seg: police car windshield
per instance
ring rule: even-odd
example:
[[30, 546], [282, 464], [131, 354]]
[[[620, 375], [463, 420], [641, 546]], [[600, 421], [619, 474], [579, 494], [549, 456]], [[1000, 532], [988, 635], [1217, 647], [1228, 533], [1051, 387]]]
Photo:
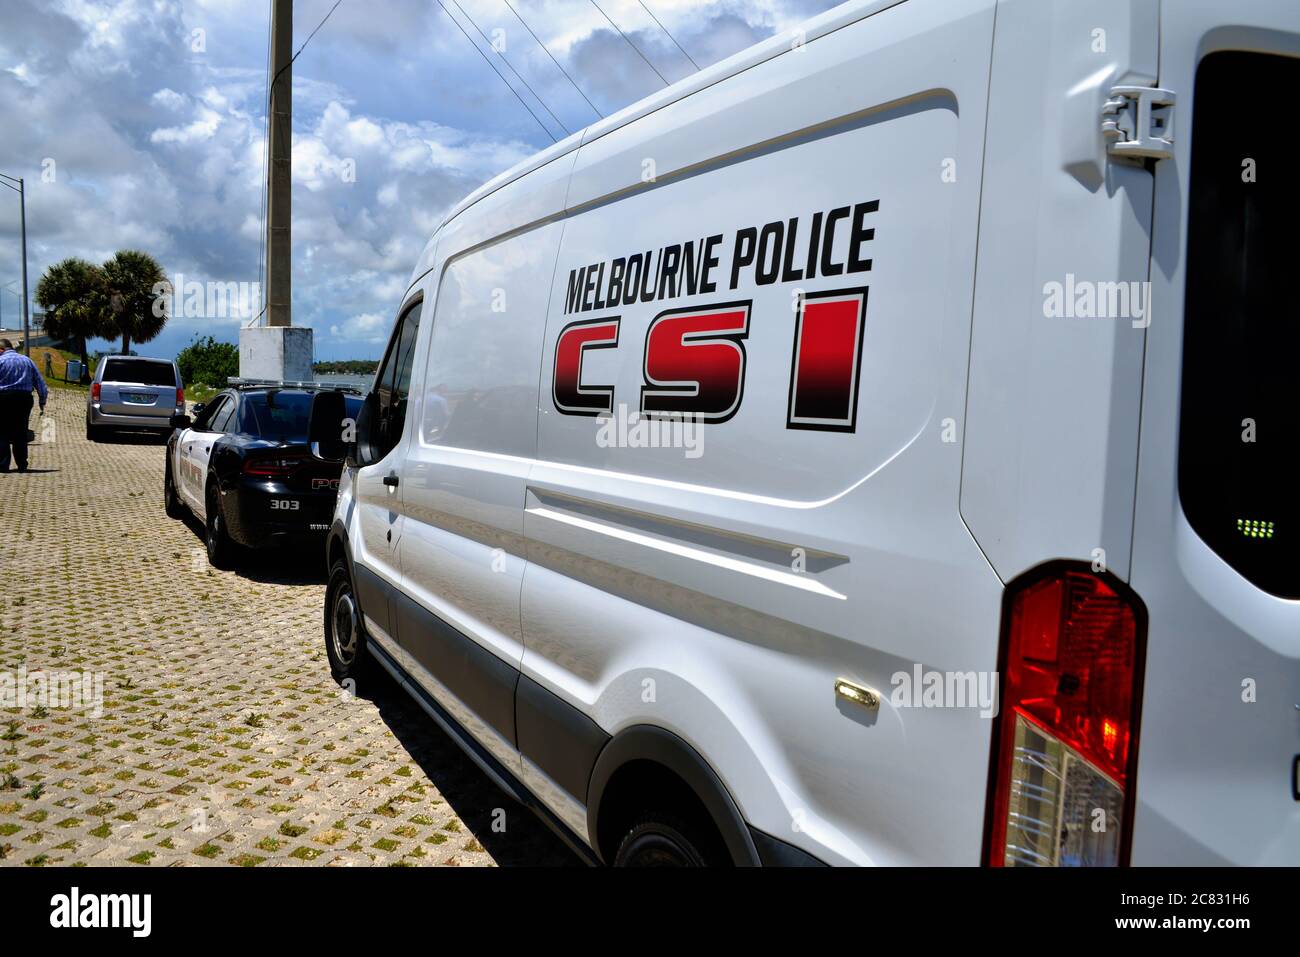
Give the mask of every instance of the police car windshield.
[[[241, 405], [239, 431], [251, 435], [276, 441], [306, 443], [308, 435], [308, 426], [314, 393], [295, 391], [271, 391], [244, 394]], [[347, 395], [345, 402], [348, 416], [354, 419], [360, 410], [361, 399]]]

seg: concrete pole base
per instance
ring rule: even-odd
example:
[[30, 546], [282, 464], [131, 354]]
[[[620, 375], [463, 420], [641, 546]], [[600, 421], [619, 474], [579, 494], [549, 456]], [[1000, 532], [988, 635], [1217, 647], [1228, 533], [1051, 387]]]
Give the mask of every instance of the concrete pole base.
[[281, 381], [310, 381], [315, 378], [312, 367], [314, 356], [313, 329], [305, 327], [279, 326], [241, 327], [239, 343], [240, 377]]

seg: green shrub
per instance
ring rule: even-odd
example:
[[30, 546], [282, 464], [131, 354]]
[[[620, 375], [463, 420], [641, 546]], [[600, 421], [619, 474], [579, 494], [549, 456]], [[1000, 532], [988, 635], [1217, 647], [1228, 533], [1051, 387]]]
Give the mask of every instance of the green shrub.
[[232, 343], [216, 341], [211, 335], [204, 338], [196, 337], [194, 341], [179, 353], [177, 361], [182, 379], [185, 384], [205, 384], [215, 386], [225, 386], [228, 378], [239, 375], [239, 358], [237, 346]]

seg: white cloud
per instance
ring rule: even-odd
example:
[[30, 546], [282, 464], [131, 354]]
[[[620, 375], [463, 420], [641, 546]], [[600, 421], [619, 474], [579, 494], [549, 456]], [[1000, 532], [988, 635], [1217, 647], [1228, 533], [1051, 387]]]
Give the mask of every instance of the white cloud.
[[365, 313], [348, 318], [341, 323], [333, 324], [329, 327], [330, 334], [351, 342], [364, 343], [382, 343], [388, 336], [390, 317], [379, 313]]
[[185, 126], [161, 128], [154, 131], [149, 138], [153, 143], [175, 143], [190, 144], [211, 139], [216, 133], [223, 119], [217, 112], [206, 108], [200, 108], [196, 119]]
[[150, 100], [154, 104], [168, 110], [178, 111], [186, 107], [190, 101], [188, 97], [169, 88], [163, 88], [154, 93]]

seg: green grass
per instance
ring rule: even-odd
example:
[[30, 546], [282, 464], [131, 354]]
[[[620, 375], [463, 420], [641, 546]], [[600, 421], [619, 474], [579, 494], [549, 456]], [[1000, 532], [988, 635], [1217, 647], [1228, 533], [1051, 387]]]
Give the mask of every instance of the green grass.
[[219, 392], [225, 387], [223, 386], [214, 386], [201, 383], [190, 383], [185, 386], [185, 395], [187, 400], [197, 403], [207, 403]]

